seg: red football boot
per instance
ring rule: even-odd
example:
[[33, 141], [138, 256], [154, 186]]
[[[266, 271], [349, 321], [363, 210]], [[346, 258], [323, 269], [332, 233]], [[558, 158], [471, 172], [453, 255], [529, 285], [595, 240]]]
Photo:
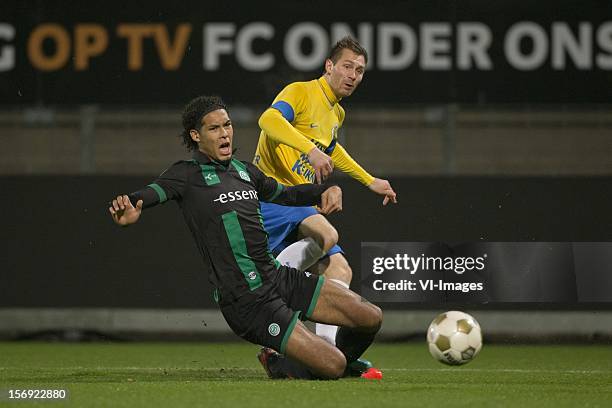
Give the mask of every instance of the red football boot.
[[372, 367], [359, 376], [362, 378], [366, 379], [381, 380], [383, 377], [382, 371], [379, 369]]

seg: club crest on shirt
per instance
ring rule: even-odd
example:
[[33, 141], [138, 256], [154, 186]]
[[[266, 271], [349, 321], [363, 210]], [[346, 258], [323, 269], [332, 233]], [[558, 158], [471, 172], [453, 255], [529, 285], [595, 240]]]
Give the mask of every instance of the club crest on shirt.
[[251, 181], [249, 176], [247, 172], [242, 170], [239, 171], [239, 175], [243, 180], [247, 181]]
[[273, 323], [269, 325], [268, 330], [269, 334], [274, 337], [279, 335], [280, 333], [280, 327], [277, 323]]

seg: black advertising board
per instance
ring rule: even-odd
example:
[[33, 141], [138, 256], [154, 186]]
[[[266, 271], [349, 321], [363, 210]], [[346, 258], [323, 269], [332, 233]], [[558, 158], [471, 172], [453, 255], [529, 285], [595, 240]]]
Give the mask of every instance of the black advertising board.
[[[352, 180], [337, 178], [343, 190], [344, 210], [330, 217], [340, 234], [340, 244], [353, 271], [352, 288], [370, 300], [384, 305], [386, 309], [408, 309], [462, 305], [487, 309], [612, 309], [612, 199], [611, 178], [409, 177], [392, 179], [401, 204], [383, 207], [380, 199]], [[103, 176], [28, 176], [0, 178], [3, 187], [14, 199], [0, 200], [0, 212], [10, 215], [0, 233], [4, 256], [0, 290], [0, 307], [38, 307], [195, 308], [216, 308], [206, 266], [202, 261], [177, 204], [173, 201], [148, 210], [136, 227], [119, 228], [111, 220], [105, 203], [119, 192], [128, 192], [150, 183], [151, 177]]]
[[312, 1], [207, 2], [108, 1], [94, 4], [71, 1], [6, 1], [0, 4], [0, 103], [7, 105], [67, 105], [80, 104], [125, 105], [177, 105], [201, 93], [223, 95], [230, 103], [267, 105], [284, 85], [295, 80], [307, 80], [320, 75], [328, 46], [343, 34], [352, 33], [368, 49], [370, 56], [366, 78], [350, 103], [377, 106], [422, 103], [609, 103], [612, 99], [612, 3], [608, 1], [423, 1], [355, 1], [350, 4]]

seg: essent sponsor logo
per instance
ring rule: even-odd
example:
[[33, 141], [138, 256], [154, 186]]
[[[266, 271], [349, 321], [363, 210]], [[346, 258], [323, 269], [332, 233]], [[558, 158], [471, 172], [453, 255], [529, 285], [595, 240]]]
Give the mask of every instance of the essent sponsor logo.
[[221, 193], [217, 198], [212, 201], [219, 202], [224, 204], [230, 202], [251, 199], [258, 199], [257, 191], [253, 190], [235, 190], [237, 191], [232, 191], [225, 193]]

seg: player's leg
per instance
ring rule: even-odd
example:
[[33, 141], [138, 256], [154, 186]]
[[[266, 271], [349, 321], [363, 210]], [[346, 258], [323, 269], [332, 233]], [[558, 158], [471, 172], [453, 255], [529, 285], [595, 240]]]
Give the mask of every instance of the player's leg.
[[[333, 245], [327, 252], [328, 256], [321, 259], [308, 270], [318, 275], [323, 276], [347, 289], [348, 289], [352, 278], [352, 271], [339, 245]], [[298, 235], [315, 237], [327, 249], [333, 242], [337, 241], [337, 233], [334, 227], [321, 214], [314, 214], [301, 221]], [[316, 323], [315, 331], [317, 335], [321, 337], [333, 345], [337, 345], [338, 326], [332, 324]], [[360, 358], [358, 360], [350, 362], [348, 373], [352, 376], [358, 376], [372, 368], [372, 363], [367, 360]], [[313, 257], [300, 256], [293, 250], [294, 254], [287, 254], [288, 262], [283, 263], [292, 266], [300, 265], [291, 263], [297, 261], [309, 264], [314, 261]], [[312, 252], [319, 247], [315, 240], [308, 243], [301, 242], [294, 244], [301, 253]], [[340, 331], [342, 337], [346, 337], [347, 329]], [[325, 240], [330, 235], [331, 239]]]
[[[346, 364], [345, 358], [339, 350], [308, 330], [299, 319], [314, 309], [319, 297], [324, 278], [308, 276], [294, 269], [287, 269], [287, 273], [278, 273], [279, 285], [277, 290], [268, 290], [258, 294], [248, 293], [236, 300], [219, 297], [220, 310], [232, 331], [242, 338], [255, 344], [264, 345], [264, 349], [258, 356], [260, 361], [271, 378], [324, 379], [333, 379], [341, 377], [344, 372]], [[299, 305], [299, 309], [292, 309], [283, 297], [289, 297]], [[264, 350], [270, 350], [270, 354], [263, 354]], [[280, 296], [281, 292], [288, 296]]]
[[315, 212], [304, 218], [299, 225], [299, 229], [300, 237], [312, 237], [322, 249], [325, 252], [329, 251], [338, 241], [338, 235], [337, 231], [325, 217], [315, 211]]
[[[296, 319], [297, 313], [293, 318], [293, 323], [286, 332], [287, 340], [283, 339], [280, 349], [282, 354], [263, 349], [259, 356], [262, 364], [272, 378], [337, 378], [341, 367], [344, 375], [353, 375], [352, 370], [346, 370], [346, 365], [356, 361], [370, 345], [379, 329], [382, 321], [382, 312], [378, 307], [366, 301], [353, 292], [337, 284], [319, 277], [315, 288], [313, 278], [307, 278], [294, 271], [286, 271], [287, 280], [282, 282], [279, 288], [281, 293], [289, 293], [289, 306], [304, 311], [303, 316], [311, 320], [343, 325], [338, 336], [338, 344], [336, 348], [310, 332]], [[304, 296], [307, 292], [312, 295]], [[342, 359], [338, 359], [341, 354]]]
[[[307, 269], [311, 272], [328, 278], [349, 289], [352, 276], [352, 271], [340, 249], [336, 244], [337, 240], [337, 231], [322, 215], [314, 213], [302, 220], [299, 226], [299, 236], [307, 237], [286, 247], [276, 258], [281, 264], [303, 270]], [[316, 323], [315, 333], [334, 345], [338, 326], [320, 323]], [[330, 256], [320, 259], [324, 253]]]
[[[280, 253], [275, 257], [281, 264], [295, 268], [302, 271], [307, 270], [321, 259], [326, 254], [333, 250], [337, 242], [338, 237], [335, 229], [322, 215], [317, 213], [314, 209], [310, 208], [310, 211], [299, 210], [303, 218], [299, 220], [298, 232], [297, 236], [299, 240], [285, 247], [287, 240], [292, 238], [289, 236], [280, 244], [272, 249], [277, 252], [280, 248], [284, 247]], [[350, 283], [352, 273], [349, 268], [337, 268], [327, 268], [332, 272], [324, 276], [340, 280], [346, 283]], [[289, 215], [288, 218], [296, 220], [296, 212], [295, 215]]]
[[[335, 282], [347, 289], [349, 289], [350, 281], [336, 278], [337, 276], [341, 276], [345, 278], [352, 275], [352, 271], [349, 266], [345, 258], [341, 252], [335, 252], [319, 261], [310, 268], [311, 272], [320, 276], [325, 276], [331, 281]], [[316, 334], [323, 338], [331, 344], [335, 345], [338, 327], [336, 325], [332, 325], [321, 323], [316, 323]], [[337, 250], [340, 251], [340, 247], [336, 245], [330, 252]]]
[[315, 378], [328, 379], [336, 379], [343, 376], [346, 366], [346, 360], [341, 351], [307, 329], [303, 323], [298, 321], [293, 331], [290, 336], [285, 350], [285, 354], [289, 359], [306, 366]]
[[326, 342], [316, 335], [308, 330], [302, 322], [298, 321], [293, 328], [285, 345], [283, 353], [279, 353], [272, 349], [264, 347], [258, 356], [269, 377], [275, 379], [289, 378], [296, 379], [336, 379], [344, 376], [346, 365], [346, 359], [340, 350]]
[[339, 246], [335, 245], [328, 253], [329, 256], [320, 259], [317, 263], [310, 267], [309, 271], [315, 274], [325, 277], [334, 281], [338, 281], [345, 284], [341, 285], [348, 289], [352, 278], [352, 270], [342, 252]]
[[[308, 237], [312, 238], [322, 250], [325, 254], [333, 250], [338, 240], [338, 234], [336, 230], [322, 214], [314, 214], [303, 219], [299, 225], [299, 238]], [[337, 279], [350, 285], [352, 277], [352, 271], [346, 262], [334, 261], [334, 265], [324, 267], [319, 269], [319, 274], [323, 274], [327, 279]]]
[[275, 258], [283, 265], [295, 268], [301, 271], [306, 271], [326, 254], [312, 237], [307, 237], [291, 244], [281, 251]]
[[305, 207], [291, 207], [283, 206], [271, 203], [261, 202], [261, 213], [264, 227], [268, 234], [269, 247], [280, 263], [284, 265], [296, 268], [303, 271], [319, 260], [328, 251], [321, 246], [325, 244], [330, 247], [331, 243], [326, 243], [317, 236], [318, 242], [315, 238], [307, 237], [301, 241], [298, 237], [298, 227], [303, 220], [318, 214], [315, 208], [309, 206]]
[[306, 316], [310, 320], [333, 324], [364, 332], [377, 332], [382, 324], [382, 310], [377, 306], [371, 303], [356, 293], [328, 279], [324, 279], [320, 286], [318, 299]]
[[380, 308], [372, 304], [355, 293], [329, 280], [325, 280], [321, 288], [319, 297], [312, 313], [308, 316], [311, 320], [340, 326], [336, 339], [336, 346], [344, 355], [348, 364], [357, 360], [373, 341], [382, 323], [382, 312]]
[[[334, 281], [348, 289], [352, 272], [346, 260], [342, 254], [339, 246], [335, 245], [328, 253], [333, 252], [330, 256], [320, 259], [323, 255], [322, 251], [319, 246], [313, 238], [307, 237], [290, 245], [281, 252], [276, 258], [281, 264], [303, 271], [307, 269], [311, 272], [318, 275], [322, 275]], [[334, 346], [337, 330], [337, 326], [320, 323], [316, 323], [315, 332], [320, 336]], [[342, 276], [342, 280], [337, 278]]]
[[[344, 287], [349, 288], [352, 277], [352, 271], [346, 260], [342, 254], [340, 247], [336, 245], [338, 237], [337, 231], [329, 222], [325, 217], [320, 214], [316, 214], [306, 218], [300, 223], [299, 230], [299, 236], [304, 236], [309, 237], [315, 240], [329, 256], [321, 259], [308, 269], [312, 272], [325, 277], [336, 282]], [[333, 345], [335, 342], [338, 326], [317, 323], [315, 328], [316, 334], [320, 336]]]
[[[302, 270], [306, 270], [323, 256], [331, 251], [330, 255], [341, 250], [334, 248], [338, 240], [338, 234], [336, 230], [327, 220], [312, 207], [288, 207], [262, 202], [261, 209], [264, 227], [268, 233], [269, 245], [281, 264], [293, 267]], [[327, 265], [323, 268], [325, 277], [342, 281], [349, 285], [352, 277], [352, 272], [347, 262], [334, 262], [334, 265]]]
[[[340, 369], [344, 375], [346, 363], [356, 361], [372, 342], [381, 325], [382, 313], [378, 307], [366, 301], [356, 294], [340, 285], [324, 278], [302, 273], [295, 269], [285, 268], [279, 275], [277, 290], [282, 300], [287, 302], [287, 306], [271, 307], [280, 329], [276, 337], [269, 337], [265, 332], [260, 344], [267, 344], [282, 354], [263, 350], [258, 357], [272, 378], [290, 377], [295, 378], [338, 378]], [[299, 320], [300, 317], [316, 321], [346, 326], [340, 329], [338, 347], [335, 347], [309, 332]], [[284, 311], [287, 308], [298, 311], [291, 315]], [[267, 320], [262, 325], [267, 325]], [[273, 346], [278, 342], [278, 347]]]
[[[267, 203], [262, 203], [262, 213], [265, 227], [269, 234], [271, 248], [277, 248], [282, 247], [294, 228], [298, 226], [298, 236], [307, 238], [287, 247], [277, 257], [280, 263], [303, 270], [308, 269], [326, 250], [330, 256], [322, 259], [314, 268], [315, 273], [325, 276], [348, 289], [352, 276], [352, 271], [336, 243], [338, 238], [337, 231], [327, 220], [312, 207], [285, 207]], [[315, 333], [334, 345], [338, 327], [317, 322]], [[370, 366], [369, 362], [364, 362], [365, 367]]]

